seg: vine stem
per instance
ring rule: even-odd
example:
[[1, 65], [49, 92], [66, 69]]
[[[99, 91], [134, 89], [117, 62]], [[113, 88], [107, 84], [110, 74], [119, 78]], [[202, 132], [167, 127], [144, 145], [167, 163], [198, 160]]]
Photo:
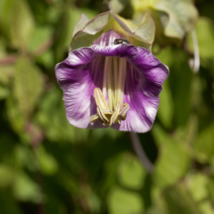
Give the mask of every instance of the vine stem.
[[136, 154], [140, 160], [142, 164], [145, 168], [150, 175], [153, 171], [154, 167], [153, 165], [146, 155], [145, 152], [142, 147], [137, 133], [131, 132], [130, 131], [130, 135], [133, 147]]

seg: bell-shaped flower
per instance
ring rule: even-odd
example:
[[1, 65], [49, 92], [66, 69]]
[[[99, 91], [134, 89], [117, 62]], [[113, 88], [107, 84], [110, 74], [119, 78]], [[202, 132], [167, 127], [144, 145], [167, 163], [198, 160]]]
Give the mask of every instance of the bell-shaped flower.
[[[159, 94], [162, 89], [162, 85], [169, 73], [168, 68], [152, 55], [150, 51], [145, 48], [133, 45], [134, 42], [144, 44], [147, 48], [151, 48], [147, 38], [142, 36], [145, 29], [140, 25], [136, 26], [132, 25], [132, 29], [118, 16], [113, 15], [109, 13], [104, 13], [88, 22], [87, 18], [83, 15], [75, 29], [71, 46], [72, 50], [64, 61], [57, 64], [55, 69], [57, 79], [64, 93], [63, 98], [65, 105], [67, 119], [71, 125], [81, 128], [100, 128], [111, 127], [115, 129], [123, 131], [146, 132], [150, 130], [155, 119], [159, 104]], [[102, 17], [107, 15], [107, 19]], [[135, 29], [134, 33], [131, 31]]]

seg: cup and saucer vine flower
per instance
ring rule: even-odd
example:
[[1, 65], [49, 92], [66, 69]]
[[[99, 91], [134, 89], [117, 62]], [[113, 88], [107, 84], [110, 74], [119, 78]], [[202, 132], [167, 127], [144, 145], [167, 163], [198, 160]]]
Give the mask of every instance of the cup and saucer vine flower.
[[57, 79], [64, 93], [63, 97], [65, 105], [67, 119], [71, 125], [81, 128], [100, 128], [111, 127], [115, 129], [123, 131], [146, 132], [150, 130], [155, 119], [159, 103], [159, 94], [162, 89], [162, 85], [169, 73], [167, 66], [163, 65], [158, 59], [154, 57], [150, 51], [154, 38], [155, 29], [153, 20], [149, 16], [145, 16], [141, 23], [135, 24], [118, 16], [110, 11], [99, 15], [89, 21], [85, 15], [82, 15], [74, 30], [73, 36], [68, 57], [62, 62], [57, 64], [55, 69]]

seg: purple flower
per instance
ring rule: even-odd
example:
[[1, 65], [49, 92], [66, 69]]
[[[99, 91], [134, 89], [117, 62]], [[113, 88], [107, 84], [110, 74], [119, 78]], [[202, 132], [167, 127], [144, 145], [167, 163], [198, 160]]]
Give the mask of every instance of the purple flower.
[[109, 31], [104, 33], [96, 40], [92, 46], [88, 47], [84, 47], [70, 52], [68, 58], [62, 62], [56, 65], [56, 76], [59, 83], [64, 92], [63, 96], [65, 104], [67, 118], [70, 124], [80, 128], [103, 128], [111, 126], [112, 128], [123, 131], [146, 132], [150, 130], [155, 119], [159, 104], [159, 94], [162, 89], [162, 85], [169, 73], [168, 68], [164, 65], [146, 49], [141, 47], [136, 47], [132, 45], [132, 41], [127, 42], [125, 37], [113, 31]]

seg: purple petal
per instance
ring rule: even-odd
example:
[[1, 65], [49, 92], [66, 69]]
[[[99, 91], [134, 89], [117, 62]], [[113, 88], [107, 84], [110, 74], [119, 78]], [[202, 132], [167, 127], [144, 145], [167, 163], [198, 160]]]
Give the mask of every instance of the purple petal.
[[[99, 75], [101, 69], [103, 69], [102, 64], [104, 64], [103, 59], [99, 57], [95, 58], [93, 49], [89, 48], [84, 48], [71, 52], [66, 60], [61, 63], [57, 64], [55, 69], [56, 71], [56, 76], [60, 85], [64, 92], [63, 98], [65, 103], [66, 113], [67, 118], [70, 124], [80, 128], [90, 128], [91, 124], [90, 125], [89, 121], [90, 116], [96, 113], [96, 106], [93, 95], [95, 87], [100, 86], [99, 83], [101, 81], [102, 75]], [[93, 72], [91, 77], [90, 71], [93, 66]], [[92, 76], [93, 76], [94, 81], [92, 81]]]
[[153, 54], [146, 49], [139, 47], [137, 47], [138, 52], [137, 57], [128, 59], [126, 60], [129, 61], [131, 65], [132, 64], [135, 69], [141, 73], [139, 77], [140, 77], [139, 81], [141, 81], [141, 85], [142, 83], [144, 89], [144, 93], [148, 96], [158, 96], [162, 89], [162, 85], [169, 73], [167, 66], [166, 66], [160, 62], [157, 58], [155, 58]]
[[168, 68], [164, 65], [147, 50], [138, 46], [137, 50], [138, 52], [136, 56], [131, 58], [126, 58], [129, 63], [128, 70], [126, 78], [125, 87], [124, 101], [130, 105], [130, 109], [128, 112], [127, 117], [125, 121], [121, 121], [121, 124], [114, 124], [113, 128], [123, 131], [146, 132], [150, 130], [154, 122], [157, 112], [159, 104], [159, 96], [158, 96], [162, 89], [162, 85], [169, 73]]
[[[139, 132], [141, 133], [149, 131], [151, 128], [156, 116], [159, 104], [159, 97], [157, 96], [150, 96], [147, 92], [147, 90], [145, 86], [147, 86], [147, 80], [144, 75], [143, 71], [139, 71], [134, 68], [133, 70], [132, 70], [130, 65], [129, 64], [125, 84], [124, 103], [128, 103], [130, 105], [130, 109], [127, 114], [126, 120], [125, 121], [121, 121], [121, 124], [116, 124], [112, 127], [114, 128], [121, 131], [130, 131]], [[153, 85], [152, 84], [151, 89], [152, 90]]]
[[64, 99], [66, 110], [66, 115], [69, 122], [73, 125], [82, 128], [91, 128], [108, 127], [97, 122], [90, 123], [90, 116], [96, 113], [96, 104], [94, 98], [94, 88], [98, 87], [102, 89], [103, 85], [103, 75], [105, 56], [123, 57], [128, 61], [127, 74], [125, 84], [124, 101], [130, 105], [126, 120], [121, 122], [121, 124], [114, 124], [112, 127], [119, 130], [126, 131], [145, 132], [150, 130], [155, 119], [159, 103], [159, 98], [158, 96], [162, 89], [162, 85], [169, 73], [167, 67], [164, 65], [147, 50], [143, 48], [125, 44], [113, 45], [106, 46], [107, 42], [103, 45], [94, 45], [89, 48], [82, 48], [71, 52], [66, 60], [56, 65], [56, 75], [59, 83], [64, 92]]

